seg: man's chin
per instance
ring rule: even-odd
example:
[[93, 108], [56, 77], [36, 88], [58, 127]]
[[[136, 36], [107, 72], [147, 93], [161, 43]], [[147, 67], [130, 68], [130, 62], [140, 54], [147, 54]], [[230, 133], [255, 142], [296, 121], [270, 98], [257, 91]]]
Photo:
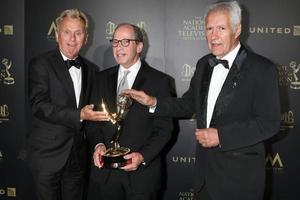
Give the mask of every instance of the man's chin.
[[219, 52], [213, 51], [212, 50], [212, 54], [217, 57], [220, 58], [221, 58], [225, 55], [224, 54]]

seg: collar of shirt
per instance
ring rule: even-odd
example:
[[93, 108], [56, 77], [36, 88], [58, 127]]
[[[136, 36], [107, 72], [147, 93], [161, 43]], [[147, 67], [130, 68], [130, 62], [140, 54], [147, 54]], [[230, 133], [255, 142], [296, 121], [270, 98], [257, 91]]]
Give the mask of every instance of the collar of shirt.
[[126, 68], [121, 65], [120, 66], [118, 72], [118, 84], [121, 80], [121, 79], [123, 76], [124, 71], [129, 70], [130, 72], [127, 77], [127, 81], [128, 81], [129, 88], [131, 88], [134, 82], [138, 72], [140, 70], [141, 66], [141, 61], [139, 58], [138, 60], [135, 64], [128, 68]]
[[[75, 67], [72, 67], [68, 70], [72, 80], [75, 94], [76, 102], [78, 108], [81, 91], [82, 81], [81, 75], [82, 77], [81, 72], [81, 68], [79, 69]], [[64, 61], [66, 61], [66, 60], [70, 58], [68, 58], [61, 52], [60, 52], [62, 56]], [[77, 58], [76, 56], [75, 60]]]
[[217, 57], [218, 59], [227, 60], [228, 62], [229, 69], [230, 69], [234, 61], [241, 46], [240, 41], [237, 46], [231, 51], [223, 57], [221, 58]]
[[75, 60], [78, 56], [77, 56], [73, 59], [71, 59], [66, 56], [60, 51], [60, 52], [62, 56], [64, 61], [69, 60], [67, 59], [71, 60]]
[[[62, 56], [64, 61], [69, 60], [75, 60], [78, 56], [73, 59], [71, 59], [67, 57], [60, 51], [60, 52]], [[76, 67], [75, 69], [77, 69]], [[78, 70], [80, 70], [79, 68]], [[74, 68], [74, 67], [73, 66], [73, 68]], [[70, 67], [70, 69], [71, 69], [71, 68]]]

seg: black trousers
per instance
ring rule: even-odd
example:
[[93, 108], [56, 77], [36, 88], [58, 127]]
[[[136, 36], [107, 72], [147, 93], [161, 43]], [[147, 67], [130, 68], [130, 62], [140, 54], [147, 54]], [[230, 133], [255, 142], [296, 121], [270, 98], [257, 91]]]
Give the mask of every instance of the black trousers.
[[[136, 193], [132, 187], [131, 186], [130, 178], [128, 175], [128, 173], [121, 170], [115, 169], [114, 169], [107, 173], [110, 173], [107, 179], [103, 184], [99, 182], [98, 182], [94, 179], [90, 178], [88, 194], [88, 199], [91, 200], [157, 200], [158, 198], [158, 193], [157, 191], [153, 191], [144, 193]], [[148, 180], [144, 180], [142, 181], [146, 181]]]
[[82, 200], [84, 193], [84, 189], [86, 181], [85, 172], [81, 170], [75, 156], [75, 151], [76, 150], [72, 149], [69, 157], [66, 164], [61, 170], [54, 172], [47, 171], [43, 171], [35, 168], [32, 172], [35, 183], [36, 188], [36, 192], [38, 200]]
[[212, 199], [209, 194], [207, 190], [206, 184], [204, 184], [204, 185], [200, 191], [196, 193], [195, 194], [195, 200], [212, 200]]

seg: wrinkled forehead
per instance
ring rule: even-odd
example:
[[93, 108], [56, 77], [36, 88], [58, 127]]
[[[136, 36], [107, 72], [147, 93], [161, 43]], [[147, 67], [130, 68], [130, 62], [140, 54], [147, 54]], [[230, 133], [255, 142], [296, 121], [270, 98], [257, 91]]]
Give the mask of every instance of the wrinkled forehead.
[[221, 10], [219, 11], [215, 11], [209, 12], [205, 20], [205, 26], [231, 26], [231, 22], [229, 12], [225, 10]]
[[132, 27], [128, 25], [125, 25], [118, 27], [115, 31], [113, 35], [113, 38], [116, 39], [123, 39], [125, 38], [130, 39], [134, 39], [135, 37], [134, 31]]

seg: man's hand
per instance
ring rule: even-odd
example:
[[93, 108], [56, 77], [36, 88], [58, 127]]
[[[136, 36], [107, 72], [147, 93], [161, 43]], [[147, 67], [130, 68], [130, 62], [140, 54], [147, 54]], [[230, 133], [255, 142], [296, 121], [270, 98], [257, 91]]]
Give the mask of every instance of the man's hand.
[[94, 106], [93, 104], [89, 104], [91, 105], [87, 105], [81, 109], [80, 115], [80, 119], [82, 120], [99, 121], [109, 121], [109, 117], [107, 112], [97, 111], [95, 111], [93, 110]]
[[156, 103], [156, 98], [152, 96], [147, 95], [144, 91], [140, 91], [132, 89], [128, 89], [123, 91], [123, 94], [128, 95], [133, 99], [140, 103], [141, 104], [148, 106], [155, 106], [157, 102]]
[[196, 138], [201, 145], [206, 148], [209, 148], [218, 146], [219, 144], [218, 130], [214, 128], [208, 128], [204, 129], [196, 129], [196, 133], [195, 131]]
[[131, 152], [133, 153], [128, 154], [123, 157], [127, 160], [128, 160], [128, 164], [125, 166], [120, 169], [123, 169], [125, 171], [133, 171], [137, 170], [139, 166], [144, 160], [144, 159], [141, 153], [135, 152]]
[[106, 150], [106, 148], [104, 144], [98, 144], [98, 145], [95, 150], [93, 156], [94, 165], [99, 168], [102, 168], [103, 167], [102, 154], [103, 156]]

